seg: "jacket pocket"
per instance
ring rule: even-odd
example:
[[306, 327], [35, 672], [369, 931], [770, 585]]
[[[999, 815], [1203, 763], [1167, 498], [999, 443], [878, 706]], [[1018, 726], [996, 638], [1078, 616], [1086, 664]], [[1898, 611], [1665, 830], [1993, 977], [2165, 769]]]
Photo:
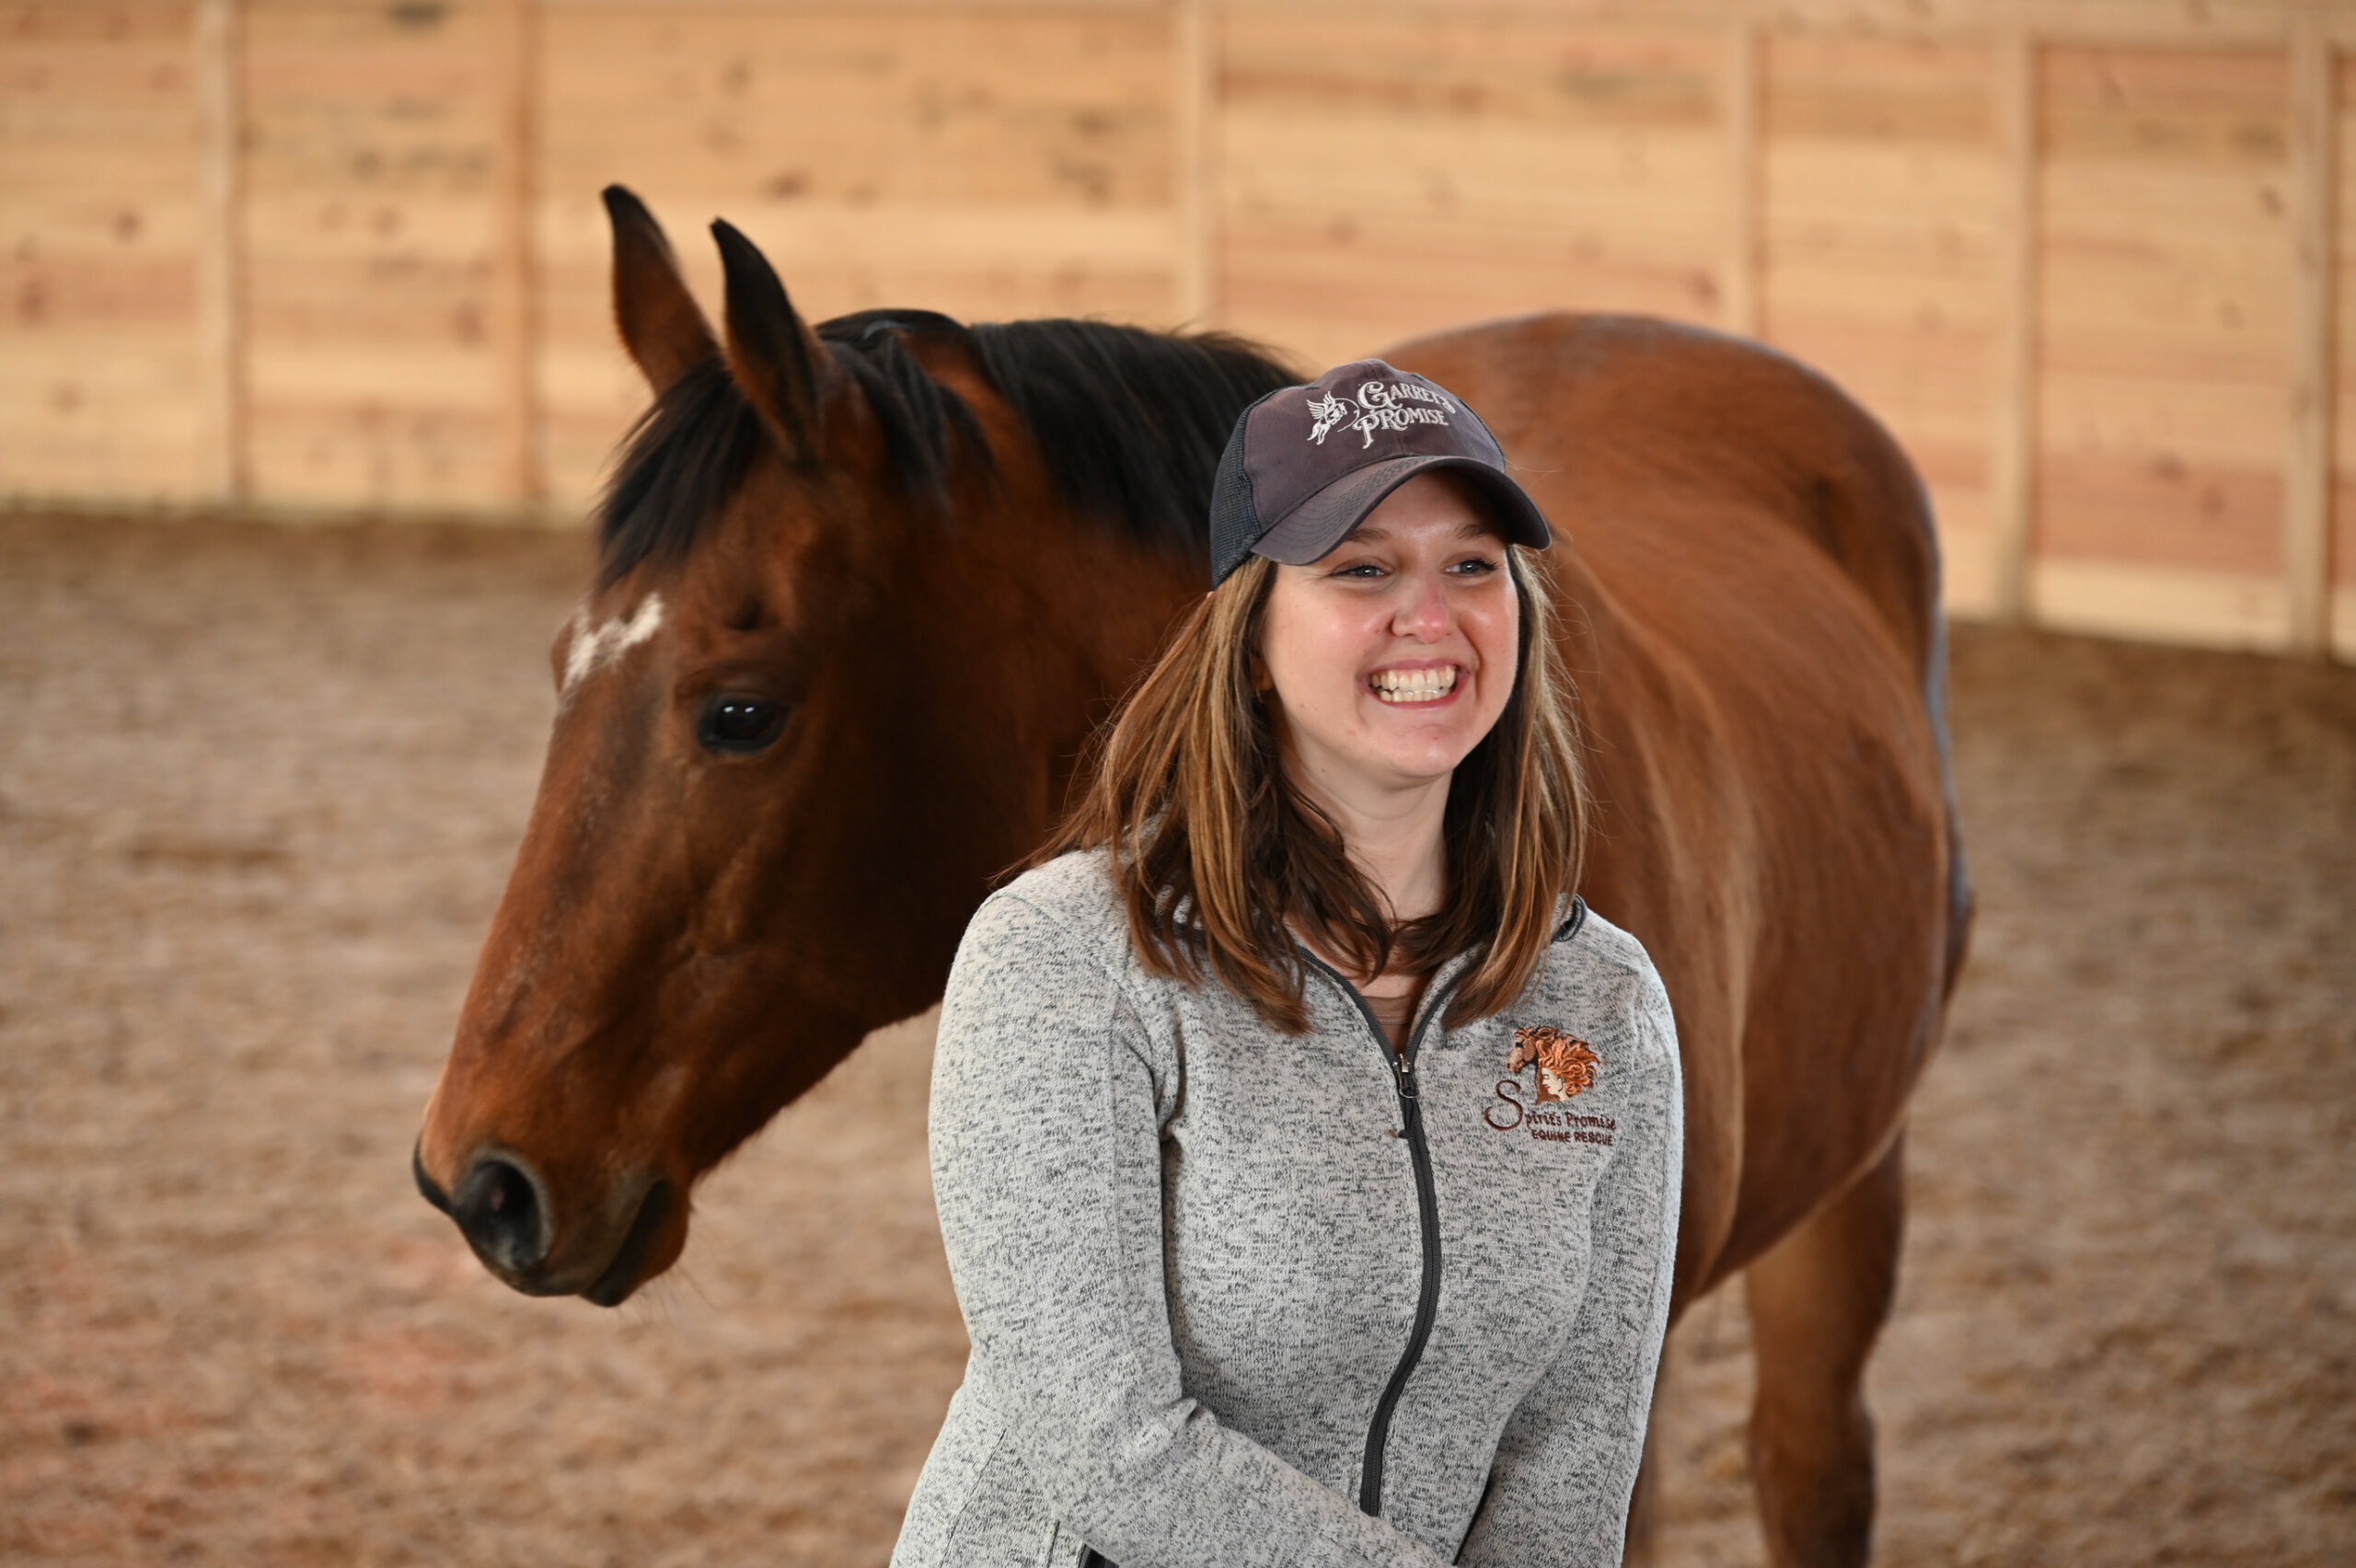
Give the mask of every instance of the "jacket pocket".
[[1043, 1560], [1043, 1568], [1114, 1568], [1103, 1556], [1088, 1547], [1076, 1531], [1057, 1522], [1050, 1527], [1046, 1552]]

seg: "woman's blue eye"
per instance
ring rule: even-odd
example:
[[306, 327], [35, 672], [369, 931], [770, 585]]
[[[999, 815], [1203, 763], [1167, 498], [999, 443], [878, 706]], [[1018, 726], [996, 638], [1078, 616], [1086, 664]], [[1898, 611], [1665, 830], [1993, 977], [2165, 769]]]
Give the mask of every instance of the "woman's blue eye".
[[[1371, 561], [1358, 561], [1334, 569], [1331, 574], [1334, 578], [1369, 580], [1389, 575], [1387, 570], [1379, 563]], [[1445, 573], [1470, 576], [1489, 574], [1500, 569], [1501, 563], [1480, 557], [1449, 564], [1442, 569]]]

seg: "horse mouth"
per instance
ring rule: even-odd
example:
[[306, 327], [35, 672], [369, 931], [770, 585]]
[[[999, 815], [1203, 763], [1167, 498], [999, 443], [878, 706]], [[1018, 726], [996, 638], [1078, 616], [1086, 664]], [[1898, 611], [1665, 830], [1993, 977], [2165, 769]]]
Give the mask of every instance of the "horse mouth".
[[618, 1251], [602, 1274], [580, 1293], [585, 1299], [600, 1307], [618, 1307], [636, 1288], [648, 1258], [665, 1226], [675, 1200], [675, 1190], [668, 1179], [658, 1179], [644, 1193], [637, 1214]]

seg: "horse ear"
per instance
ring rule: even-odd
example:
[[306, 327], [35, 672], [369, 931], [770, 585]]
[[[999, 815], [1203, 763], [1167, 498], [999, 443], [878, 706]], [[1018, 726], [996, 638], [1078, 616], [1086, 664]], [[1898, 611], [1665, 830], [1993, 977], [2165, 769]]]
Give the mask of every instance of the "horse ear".
[[722, 254], [725, 281], [727, 355], [733, 378], [800, 458], [807, 458], [814, 451], [819, 410], [821, 372], [832, 363], [828, 352], [796, 313], [776, 271], [752, 242], [725, 220], [715, 220], [711, 227]]
[[620, 185], [610, 185], [602, 193], [613, 229], [613, 282], [615, 317], [624, 344], [659, 398], [691, 367], [719, 351], [711, 330], [682, 279], [673, 251], [654, 217], [635, 194]]

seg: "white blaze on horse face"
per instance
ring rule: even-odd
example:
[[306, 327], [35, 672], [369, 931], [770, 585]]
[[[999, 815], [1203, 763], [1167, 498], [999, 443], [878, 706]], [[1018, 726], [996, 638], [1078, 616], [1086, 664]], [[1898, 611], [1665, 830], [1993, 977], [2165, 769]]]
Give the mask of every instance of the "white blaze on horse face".
[[652, 638], [663, 623], [664, 609], [660, 594], [650, 594], [628, 617], [615, 617], [591, 630], [588, 624], [589, 613], [586, 604], [577, 610], [572, 620], [560, 698], [569, 698], [577, 684], [585, 677], [617, 663], [627, 651]]

